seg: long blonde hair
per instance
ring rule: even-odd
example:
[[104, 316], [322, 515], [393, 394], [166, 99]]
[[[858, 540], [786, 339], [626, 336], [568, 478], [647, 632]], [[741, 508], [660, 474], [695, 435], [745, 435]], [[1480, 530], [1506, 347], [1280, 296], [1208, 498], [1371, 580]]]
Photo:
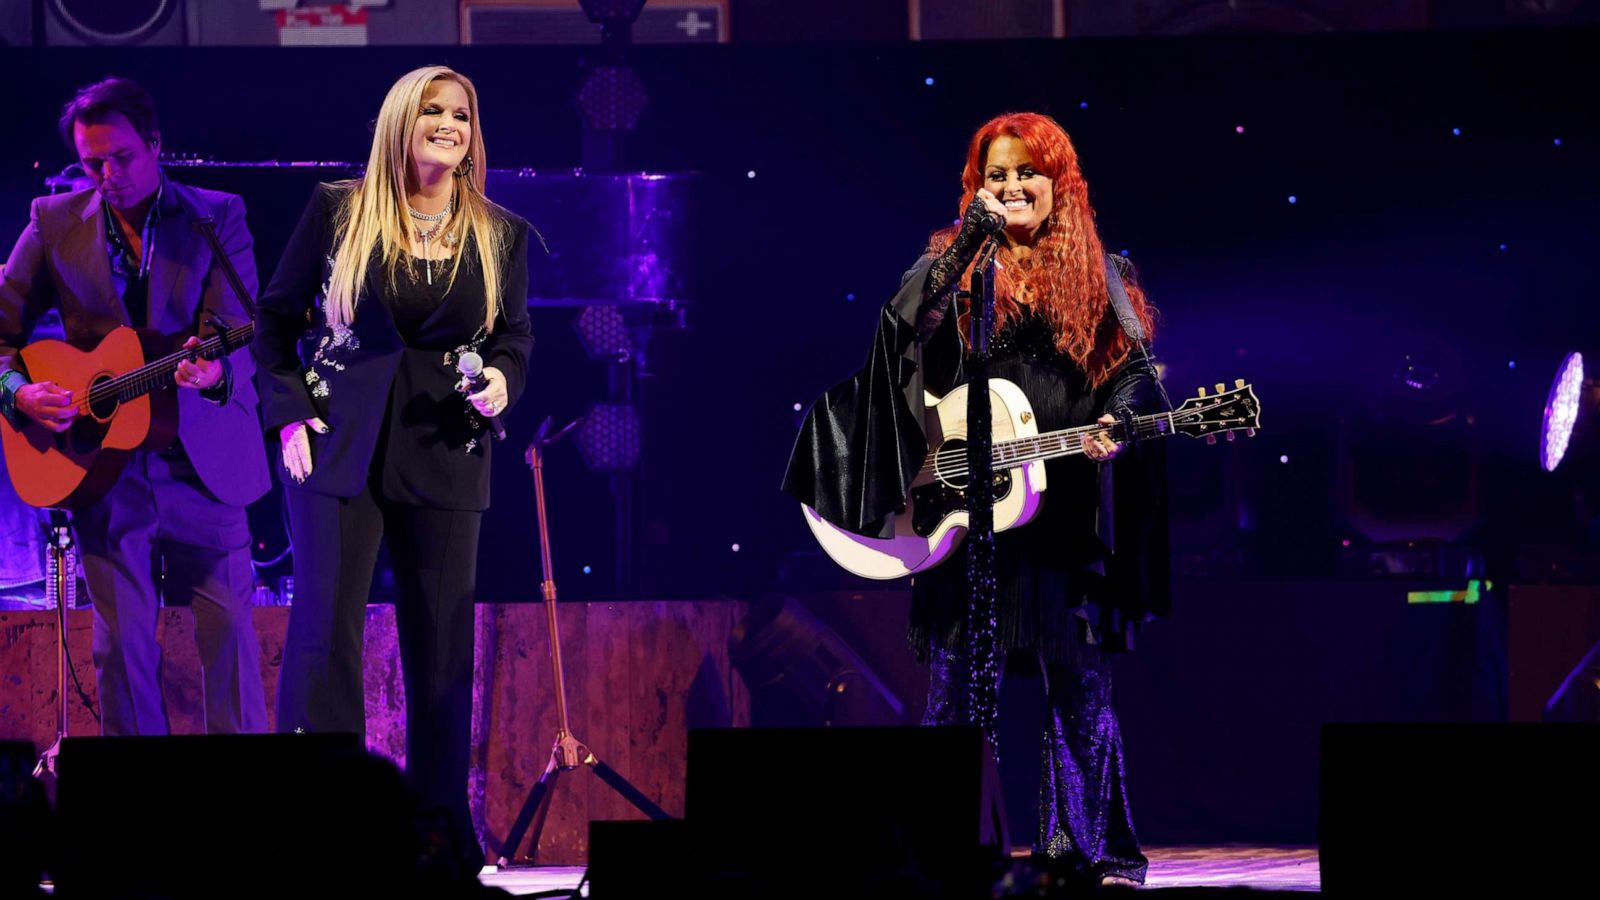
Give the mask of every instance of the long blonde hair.
[[355, 317], [355, 308], [365, 289], [371, 252], [378, 246], [391, 287], [395, 284], [400, 253], [410, 245], [410, 223], [406, 205], [406, 188], [411, 160], [411, 138], [428, 85], [443, 78], [459, 84], [467, 94], [470, 110], [471, 141], [465, 161], [471, 164], [464, 173], [459, 167], [453, 177], [456, 209], [445, 235], [453, 235], [458, 249], [448, 272], [452, 283], [460, 267], [468, 233], [474, 238], [486, 295], [485, 328], [491, 332], [500, 307], [501, 269], [499, 259], [506, 242], [502, 217], [495, 215], [485, 193], [486, 155], [475, 88], [468, 78], [444, 66], [423, 66], [404, 75], [389, 89], [379, 112], [365, 175], [353, 181], [335, 216], [334, 230], [337, 235], [324, 312], [331, 325], [347, 328]]

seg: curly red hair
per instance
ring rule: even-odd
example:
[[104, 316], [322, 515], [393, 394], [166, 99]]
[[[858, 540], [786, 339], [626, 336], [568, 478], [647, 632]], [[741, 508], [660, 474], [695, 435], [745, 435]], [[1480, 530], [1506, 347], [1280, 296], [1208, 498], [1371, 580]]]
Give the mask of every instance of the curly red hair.
[[[985, 163], [991, 143], [1003, 135], [1022, 141], [1037, 171], [1052, 180], [1053, 209], [1037, 233], [1030, 254], [1019, 259], [1005, 241], [999, 248], [996, 283], [996, 331], [1022, 312], [1017, 298], [1020, 285], [1027, 284], [1033, 307], [1049, 322], [1055, 333], [1057, 348], [1085, 370], [1091, 385], [1100, 386], [1129, 355], [1133, 346], [1114, 316], [1108, 316], [1109, 300], [1102, 244], [1094, 224], [1094, 215], [1075, 149], [1064, 129], [1051, 117], [1033, 113], [1008, 113], [989, 120], [972, 137], [962, 178], [963, 192], [958, 210], [965, 210], [983, 184]], [[1153, 335], [1153, 313], [1142, 290], [1132, 278], [1125, 278], [1128, 296], [1147, 335]], [[960, 227], [954, 224], [931, 235], [928, 249], [937, 253], [949, 247]], [[969, 284], [971, 269], [961, 277], [963, 288]]]

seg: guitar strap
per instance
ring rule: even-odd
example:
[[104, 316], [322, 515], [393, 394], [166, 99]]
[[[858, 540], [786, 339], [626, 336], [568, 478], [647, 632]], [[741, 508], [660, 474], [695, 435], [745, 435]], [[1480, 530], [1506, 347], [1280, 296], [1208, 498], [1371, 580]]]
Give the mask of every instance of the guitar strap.
[[1143, 347], [1147, 339], [1147, 335], [1129, 299], [1124, 282], [1111, 254], [1106, 254], [1104, 258], [1106, 273], [1106, 280], [1112, 308], [1125, 333], [1134, 343]]
[[[1148, 336], [1133, 307], [1123, 279], [1112, 254], [1104, 254], [1107, 287], [1112, 310], [1123, 330], [1149, 368], [1160, 396], [1168, 411], [1172, 410], [1172, 404], [1160, 380], [1156, 375], [1154, 363], [1149, 353], [1147, 341]], [[1128, 442], [1137, 443], [1138, 438], [1137, 431], [1134, 427], [1132, 411], [1125, 406], [1113, 412], [1120, 418]]]

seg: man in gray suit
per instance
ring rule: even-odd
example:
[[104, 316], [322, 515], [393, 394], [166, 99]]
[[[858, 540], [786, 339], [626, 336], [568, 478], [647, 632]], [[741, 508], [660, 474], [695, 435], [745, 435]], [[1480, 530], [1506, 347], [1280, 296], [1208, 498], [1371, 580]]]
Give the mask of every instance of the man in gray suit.
[[[168, 450], [137, 450], [106, 498], [73, 514], [94, 610], [94, 654], [105, 735], [164, 734], [167, 728], [159, 681], [160, 654], [155, 635], [161, 596], [190, 602], [204, 673], [206, 727], [212, 734], [267, 730], [257, 638], [248, 604], [253, 582], [246, 506], [269, 488], [250, 353], [243, 347], [224, 359], [184, 361], [177, 370], [179, 437]], [[0, 412], [16, 421], [25, 416], [57, 432], [67, 431], [75, 417], [73, 393], [50, 382], [30, 383], [18, 353], [42, 312], [58, 306], [68, 343], [87, 351], [118, 325], [142, 327], [193, 347], [214, 313], [233, 326], [248, 320], [205, 239], [193, 228], [197, 217], [209, 217], [248, 291], [256, 290], [256, 272], [241, 199], [234, 195], [188, 187], [169, 180], [158, 164], [160, 137], [152, 102], [142, 88], [127, 79], [110, 78], [82, 89], [62, 110], [61, 134], [76, 151], [93, 188], [35, 199], [29, 222], [0, 278]]]

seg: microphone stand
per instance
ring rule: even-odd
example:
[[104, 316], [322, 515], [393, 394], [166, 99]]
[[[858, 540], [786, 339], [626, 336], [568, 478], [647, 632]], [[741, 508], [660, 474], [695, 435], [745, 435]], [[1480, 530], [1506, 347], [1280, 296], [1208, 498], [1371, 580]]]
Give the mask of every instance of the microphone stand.
[[968, 391], [966, 441], [968, 529], [967, 546], [968, 612], [967, 618], [968, 668], [967, 695], [970, 721], [981, 728], [998, 759], [996, 728], [999, 668], [996, 658], [994, 626], [995, 600], [993, 508], [995, 490], [992, 451], [992, 409], [988, 372], [989, 339], [994, 317], [994, 260], [999, 248], [999, 231], [990, 233], [980, 248], [973, 267], [969, 305], [972, 353]]
[[525, 458], [532, 470], [535, 487], [536, 509], [543, 574], [542, 588], [548, 628], [558, 723], [556, 738], [544, 773], [530, 791], [506, 839], [499, 860], [501, 867], [509, 864], [529, 827], [533, 825], [528, 858], [536, 863], [539, 840], [545, 825], [556, 779], [564, 772], [586, 766], [631, 804], [654, 820], [667, 820], [672, 817], [608, 765], [597, 758], [587, 745], [577, 739], [570, 729], [557, 612], [557, 594], [550, 547], [543, 478], [544, 450], [571, 432], [580, 420], [575, 420], [554, 434], [550, 434], [551, 420], [546, 418], [530, 444]]
[[54, 777], [57, 773], [56, 764], [62, 742], [68, 737], [69, 727], [68, 679], [69, 675], [68, 630], [69, 588], [73, 574], [69, 570], [69, 552], [72, 545], [72, 536], [64, 509], [48, 509], [49, 523], [47, 528], [50, 571], [53, 591], [57, 609], [58, 643], [57, 651], [58, 675], [58, 726], [55, 741], [40, 757], [32, 773], [36, 779], [47, 773]]

